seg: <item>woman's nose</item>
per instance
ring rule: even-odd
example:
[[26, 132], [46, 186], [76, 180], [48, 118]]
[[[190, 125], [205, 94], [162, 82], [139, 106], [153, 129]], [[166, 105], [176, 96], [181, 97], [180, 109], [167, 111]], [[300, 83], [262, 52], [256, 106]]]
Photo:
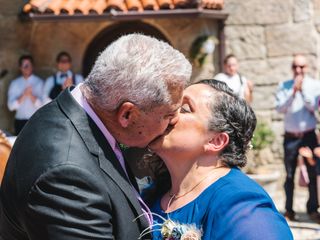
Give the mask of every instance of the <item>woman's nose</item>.
[[170, 120], [169, 124], [172, 125], [174, 125], [178, 122], [179, 118], [179, 112], [178, 112], [174, 115], [176, 116], [173, 116]]

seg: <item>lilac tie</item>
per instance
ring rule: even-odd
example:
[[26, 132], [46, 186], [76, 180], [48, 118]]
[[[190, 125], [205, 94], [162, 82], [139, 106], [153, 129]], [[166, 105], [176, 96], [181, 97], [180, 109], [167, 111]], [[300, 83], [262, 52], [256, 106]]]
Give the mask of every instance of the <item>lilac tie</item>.
[[150, 226], [152, 226], [153, 222], [153, 220], [151, 212], [149, 208], [145, 203], [136, 189], [132, 184], [126, 170], [124, 159], [122, 153], [118, 144], [116, 144], [115, 147], [114, 151], [124, 171], [137, 198], [142, 208], [141, 208], [144, 215], [147, 219]]

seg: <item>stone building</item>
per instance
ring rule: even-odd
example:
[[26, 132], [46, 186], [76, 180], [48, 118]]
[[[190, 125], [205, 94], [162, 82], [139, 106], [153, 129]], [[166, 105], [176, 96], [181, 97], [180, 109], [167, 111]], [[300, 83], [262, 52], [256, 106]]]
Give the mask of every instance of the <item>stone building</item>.
[[[56, 4], [45, 5], [46, 0], [34, 0], [29, 2], [34, 4], [28, 5], [29, 1], [15, 0], [8, 1], [0, 0], [0, 69], [8, 69], [8, 73], [0, 82], [0, 128], [12, 130], [12, 114], [6, 109], [6, 92], [10, 81], [18, 75], [17, 60], [22, 53], [31, 53], [35, 58], [35, 73], [44, 78], [53, 73], [55, 65], [55, 55], [62, 50], [66, 50], [70, 52], [73, 58], [74, 70], [86, 75], [99, 51], [121, 34], [129, 32], [143, 32], [160, 38], [168, 42], [188, 56], [190, 48], [196, 38], [203, 35], [214, 36], [220, 42], [201, 68], [194, 66], [194, 80], [204, 77], [212, 77], [214, 73], [221, 70], [221, 60], [225, 53], [233, 53], [240, 59], [241, 73], [253, 81], [255, 85], [253, 106], [259, 117], [266, 120], [278, 136], [272, 147], [275, 158], [280, 159], [282, 146], [282, 138], [281, 134], [283, 130], [282, 117], [274, 111], [274, 95], [278, 82], [291, 77], [291, 63], [294, 53], [306, 54], [310, 62], [311, 75], [318, 78], [320, 67], [320, 0], [245, 0], [224, 0], [223, 10], [211, 10], [223, 7], [223, 0], [204, 0], [200, 2], [187, 0], [181, 1], [175, 0], [125, 1], [126, 5], [119, 5], [119, 0], [99, 0], [91, 1], [97, 4], [93, 7], [88, 7], [89, 0], [81, 0], [82, 5], [77, 7], [73, 5], [69, 6], [67, 2], [75, 4], [76, 0], [55, 0]], [[21, 21], [18, 17], [23, 8], [26, 20]], [[225, 23], [224, 36], [221, 31]], [[103, 8], [96, 7], [101, 3]], [[69, 7], [62, 8], [62, 4]]]

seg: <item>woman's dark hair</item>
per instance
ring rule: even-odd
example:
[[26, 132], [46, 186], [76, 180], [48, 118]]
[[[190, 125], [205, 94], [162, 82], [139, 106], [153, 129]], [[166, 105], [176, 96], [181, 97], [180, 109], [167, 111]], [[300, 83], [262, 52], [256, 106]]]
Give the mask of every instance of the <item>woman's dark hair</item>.
[[32, 63], [30, 64], [34, 64], [34, 61], [32, 56], [28, 54], [20, 56], [19, 60], [18, 61], [19, 66], [21, 67], [23, 61], [26, 60], [28, 60]]
[[229, 136], [229, 142], [223, 151], [220, 156], [223, 163], [230, 167], [244, 167], [247, 161], [246, 157], [246, 153], [250, 146], [250, 142], [253, 136], [256, 125], [256, 117], [252, 108], [248, 105], [244, 99], [240, 98], [236, 95], [233, 92], [224, 82], [212, 79], [206, 79], [198, 82], [195, 84], [205, 84], [211, 86], [215, 92], [214, 97], [210, 102], [211, 111], [212, 115], [208, 125], [209, 130], [216, 132], [226, 132]]

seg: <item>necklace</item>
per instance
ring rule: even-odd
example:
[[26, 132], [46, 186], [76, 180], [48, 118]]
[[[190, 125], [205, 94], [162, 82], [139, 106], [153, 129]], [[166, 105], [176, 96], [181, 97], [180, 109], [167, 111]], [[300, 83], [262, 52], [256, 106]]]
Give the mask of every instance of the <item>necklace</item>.
[[213, 171], [219, 168], [224, 168], [225, 166], [221, 165], [223, 166], [219, 166], [214, 168], [198, 182], [189, 190], [184, 193], [180, 195], [178, 195], [174, 193], [172, 193], [170, 189], [169, 194], [170, 199], [168, 203], [168, 206], [170, 206], [170, 204], [173, 199], [177, 199], [181, 198], [185, 196], [191, 192], [196, 188], [205, 180], [210, 176]]

